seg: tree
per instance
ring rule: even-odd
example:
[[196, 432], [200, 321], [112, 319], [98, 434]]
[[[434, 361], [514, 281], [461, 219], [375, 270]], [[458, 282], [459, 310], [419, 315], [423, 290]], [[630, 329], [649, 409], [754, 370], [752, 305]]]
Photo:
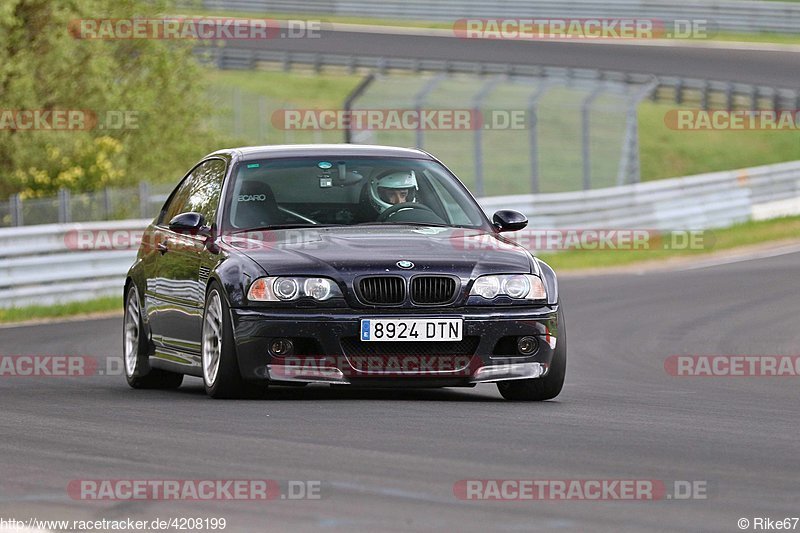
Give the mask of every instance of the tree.
[[[212, 134], [202, 129], [201, 120], [207, 109], [202, 71], [191, 51], [197, 42], [189, 40], [129, 39], [125, 40], [76, 38], [70, 31], [81, 19], [101, 19], [160, 18], [170, 7], [162, 0], [4, 0], [0, 5], [0, 113], [5, 112], [6, 118], [21, 110], [86, 110], [100, 121], [93, 129], [74, 131], [21, 130], [0, 120], [0, 196], [24, 190], [28, 196], [48, 194], [62, 185], [78, 191], [145, 181], [176, 182], [187, 167], [215, 145]], [[122, 129], [109, 129], [108, 119], [112, 116], [131, 119]]]

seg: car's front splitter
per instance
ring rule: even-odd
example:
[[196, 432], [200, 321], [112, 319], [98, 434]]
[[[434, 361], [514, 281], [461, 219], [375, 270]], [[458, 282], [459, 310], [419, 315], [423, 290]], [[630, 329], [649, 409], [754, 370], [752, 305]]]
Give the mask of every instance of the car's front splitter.
[[[358, 338], [361, 319], [375, 314], [340, 309], [334, 312], [232, 309], [239, 366], [243, 377], [249, 380], [267, 380], [277, 383], [326, 383], [371, 386], [472, 386], [477, 383], [540, 378], [547, 374], [558, 339], [557, 308], [546, 307], [533, 309], [511, 309], [440, 313], [435, 316], [456, 316], [464, 319], [464, 339], [476, 339], [465, 353], [437, 353], [437, 345], [430, 343], [421, 350], [418, 345], [404, 352], [402, 343], [395, 343], [391, 353], [348, 353], [342, 339]], [[497, 353], [500, 340], [530, 335], [538, 340], [538, 348], [535, 353], [525, 356], [515, 353]], [[305, 352], [276, 356], [269, 353], [270, 343], [277, 338], [310, 339]]]
[[544, 376], [548, 368], [545, 363], [529, 362], [527, 363], [516, 363], [485, 365], [479, 367], [466, 376], [460, 376], [461, 371], [449, 372], [445, 371], [424, 373], [412, 371], [392, 373], [356, 373], [347, 375], [338, 367], [326, 366], [314, 367], [309, 365], [296, 367], [279, 364], [266, 365], [267, 377], [273, 382], [302, 383], [323, 383], [353, 385], [375, 384], [392, 378], [396, 381], [412, 379], [421, 385], [432, 383], [436, 380], [452, 382], [454, 386], [465, 386], [478, 383], [487, 383], [520, 379], [532, 379]]

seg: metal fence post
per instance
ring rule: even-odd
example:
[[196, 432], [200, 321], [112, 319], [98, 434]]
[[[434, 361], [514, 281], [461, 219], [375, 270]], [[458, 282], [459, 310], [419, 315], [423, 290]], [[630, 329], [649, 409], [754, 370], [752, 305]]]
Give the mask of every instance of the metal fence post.
[[658, 84], [657, 79], [653, 78], [649, 83], [644, 85], [634, 96], [631, 102], [629, 102], [626, 114], [626, 129], [621, 152], [620, 162], [618, 166], [617, 185], [622, 185], [626, 183], [634, 183], [639, 182], [641, 178], [638, 136], [638, 105], [656, 91]]
[[[484, 166], [482, 143], [482, 130], [485, 125], [474, 116], [472, 122], [475, 126], [474, 153], [476, 187], [476, 196], [481, 197], [485, 195], [483, 164]], [[494, 78], [486, 81], [473, 99], [472, 106], [472, 110], [475, 115], [480, 114], [480, 107], [484, 100], [499, 82], [500, 78]]]
[[58, 210], [58, 219], [60, 223], [67, 223], [71, 221], [70, 197], [70, 193], [68, 189], [61, 188], [58, 192], [59, 207]]
[[111, 219], [111, 203], [110, 192], [111, 192], [109, 187], [105, 187], [103, 191], [103, 201], [105, 217], [106, 221]]
[[150, 194], [149, 189], [149, 184], [146, 182], [139, 182], [139, 192], [140, 214], [140, 218], [148, 218], [149, 208], [149, 198]]
[[591, 107], [594, 101], [605, 89], [605, 85], [600, 85], [593, 89], [590, 93], [584, 100], [582, 104], [582, 137], [583, 181], [583, 189], [587, 190], [591, 188], [591, 157], [590, 115]]
[[352, 108], [353, 103], [361, 96], [375, 79], [375, 74], [371, 73], [365, 77], [353, 91], [349, 94], [344, 103], [343, 106], [346, 118], [345, 139], [345, 143], [352, 143], [352, 139], [351, 122], [348, 116]]
[[[702, 110], [708, 110], [709, 106], [709, 95], [710, 85], [707, 80], [703, 82], [703, 87], [701, 93], [701, 97], [700, 106]], [[677, 103], [682, 103], [682, 99]]]
[[22, 199], [18, 193], [10, 196], [9, 199], [9, 209], [11, 214], [12, 222], [13, 226], [24, 226], [22, 203]]
[[528, 107], [529, 111], [529, 135], [531, 168], [531, 193], [538, 193], [540, 188], [540, 166], [538, 146], [538, 107], [539, 101], [550, 88], [551, 82], [547, 81], [542, 81], [531, 95], [529, 99]]
[[[433, 91], [446, 76], [443, 74], [439, 74], [424, 84], [423, 86], [414, 97], [414, 105], [417, 117], [421, 116], [422, 107], [430, 93]], [[423, 131], [420, 120], [420, 124], [415, 133], [415, 145], [418, 149], [423, 147]]]

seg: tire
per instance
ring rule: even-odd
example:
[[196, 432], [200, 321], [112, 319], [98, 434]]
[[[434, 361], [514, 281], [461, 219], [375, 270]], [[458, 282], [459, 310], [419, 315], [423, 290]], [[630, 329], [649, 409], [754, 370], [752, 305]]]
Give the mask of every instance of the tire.
[[125, 301], [123, 325], [123, 350], [125, 375], [129, 386], [135, 389], [177, 389], [182, 383], [184, 375], [157, 369], [152, 369], [149, 364], [149, 348], [143, 323], [140, 303], [135, 285], [131, 283], [125, 297]]
[[543, 401], [552, 399], [558, 396], [562, 389], [565, 378], [566, 370], [567, 353], [566, 330], [563, 312], [559, 302], [558, 321], [558, 333], [556, 349], [547, 375], [541, 378], [505, 381], [497, 383], [498, 390], [505, 399], [515, 401]]
[[207, 294], [204, 308], [201, 343], [203, 379], [206, 392], [210, 397], [217, 399], [261, 398], [266, 394], [267, 383], [246, 382], [241, 376], [237, 357], [229, 306], [219, 286], [214, 282]]

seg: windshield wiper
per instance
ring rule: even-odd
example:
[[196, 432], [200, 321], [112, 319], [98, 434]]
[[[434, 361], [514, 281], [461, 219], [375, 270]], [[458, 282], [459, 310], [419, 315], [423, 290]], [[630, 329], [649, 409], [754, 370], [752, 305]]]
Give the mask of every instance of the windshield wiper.
[[433, 223], [411, 222], [384, 222], [383, 225], [400, 226], [405, 225], [409, 226], [422, 227], [438, 227], [453, 228], [458, 227], [449, 224], [443, 223]]
[[250, 232], [284, 229], [292, 229], [303, 228], [312, 229], [345, 226], [342, 224], [281, 224], [279, 225], [271, 225], [242, 229], [231, 232], [232, 234], [236, 234]]
[[356, 226], [366, 226], [370, 225], [379, 226], [399, 226], [403, 225], [420, 226], [450, 227], [457, 227], [448, 224], [436, 223], [407, 222], [378, 222], [372, 221], [374, 222], [365, 222], [354, 224]]

